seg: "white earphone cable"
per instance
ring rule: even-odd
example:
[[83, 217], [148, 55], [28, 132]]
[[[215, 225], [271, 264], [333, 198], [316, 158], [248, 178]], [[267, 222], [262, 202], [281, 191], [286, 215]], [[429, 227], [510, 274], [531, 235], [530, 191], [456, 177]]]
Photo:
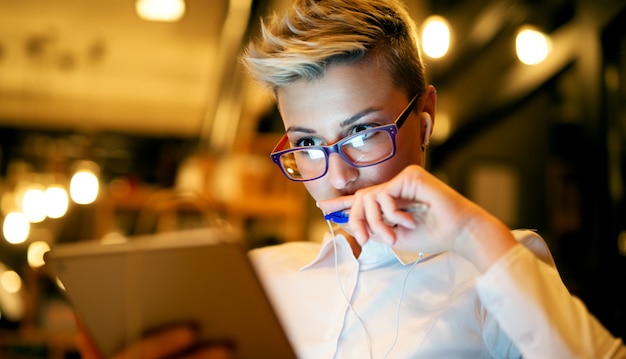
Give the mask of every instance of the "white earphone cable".
[[[370, 336], [364, 322], [353, 307], [346, 293], [340, 278], [338, 267], [338, 261], [337, 246], [335, 238], [335, 235], [332, 223], [328, 220], [326, 220], [329, 227], [333, 243], [335, 272], [339, 287], [343, 297], [350, 310], [355, 316], [360, 324], [365, 334], [369, 352], [370, 359], [373, 359], [373, 349]], [[421, 251], [416, 261], [412, 264], [407, 272], [403, 281], [400, 296], [396, 308], [395, 331], [394, 338], [389, 348], [383, 358], [387, 358], [395, 346], [396, 345], [399, 333], [399, 328], [400, 308], [405, 291], [409, 276], [412, 271], [421, 260], [424, 254]]]
[[353, 313], [360, 324], [364, 332], [369, 352], [370, 359], [374, 358], [373, 357], [373, 353], [370, 336], [365, 324], [361, 318], [353, 307], [346, 293], [340, 278], [338, 267], [338, 262], [337, 247], [334, 230], [331, 221], [327, 220], [332, 238], [334, 253], [334, 261], [336, 277], [343, 297], [351, 312]]
[[423, 256], [423, 252], [420, 252], [417, 259], [410, 267], [405, 276], [403, 282], [400, 296], [398, 300], [396, 311], [396, 315], [395, 332], [394, 338], [390, 347], [386, 353], [383, 358], [387, 358], [392, 351], [396, 344], [399, 334], [399, 329], [400, 309], [403, 297], [405, 292], [406, 284], [408, 281], [409, 276], [412, 271], [421, 260]]

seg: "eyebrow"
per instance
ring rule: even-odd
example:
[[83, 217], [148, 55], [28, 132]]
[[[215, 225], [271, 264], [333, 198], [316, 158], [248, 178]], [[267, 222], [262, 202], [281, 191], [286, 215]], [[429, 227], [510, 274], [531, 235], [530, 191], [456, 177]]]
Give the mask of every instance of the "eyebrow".
[[[372, 113], [381, 111], [382, 108], [371, 107], [373, 108], [368, 108], [344, 120], [339, 124], [342, 128], [350, 125], [359, 120], [363, 117]], [[298, 126], [287, 127], [286, 131], [287, 133], [292, 132], [315, 133], [316, 131], [312, 129], [304, 127]]]

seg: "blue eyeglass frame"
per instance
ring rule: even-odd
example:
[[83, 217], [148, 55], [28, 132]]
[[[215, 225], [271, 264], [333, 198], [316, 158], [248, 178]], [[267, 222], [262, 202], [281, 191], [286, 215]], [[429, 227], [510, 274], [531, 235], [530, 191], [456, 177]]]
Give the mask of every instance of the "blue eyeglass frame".
[[[281, 170], [288, 179], [295, 182], [304, 182], [318, 179], [326, 175], [328, 171], [330, 154], [335, 153], [339, 154], [344, 161], [356, 168], [362, 168], [372, 166], [384, 162], [396, 155], [396, 136], [399, 130], [410, 114], [421, 94], [419, 91], [411, 100], [406, 107], [392, 124], [384, 125], [371, 128], [346, 137], [336, 142], [335, 144], [326, 146], [301, 146], [280, 150], [288, 141], [288, 135], [284, 134], [272, 151], [270, 155], [272, 160]], [[389, 156], [376, 162], [360, 166], [355, 164], [349, 159], [344, 154], [340, 149], [343, 144], [358, 136], [382, 130], [388, 132], [392, 140], [393, 150]], [[280, 161], [280, 157], [285, 154], [296, 151], [305, 150], [310, 150], [317, 149], [322, 150], [325, 154], [325, 171], [319, 176], [308, 179], [297, 179], [290, 176], [283, 167]]]

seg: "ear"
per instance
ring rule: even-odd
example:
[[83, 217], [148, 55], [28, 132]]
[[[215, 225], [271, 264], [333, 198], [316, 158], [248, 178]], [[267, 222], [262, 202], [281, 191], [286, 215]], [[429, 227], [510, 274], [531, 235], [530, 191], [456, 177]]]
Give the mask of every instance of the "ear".
[[435, 89], [432, 85], [429, 85], [424, 92], [424, 96], [422, 96], [420, 106], [420, 118], [421, 122], [420, 124], [422, 132], [422, 148], [425, 149], [428, 144], [434, 128], [435, 118], [435, 110], [437, 99], [437, 93]]

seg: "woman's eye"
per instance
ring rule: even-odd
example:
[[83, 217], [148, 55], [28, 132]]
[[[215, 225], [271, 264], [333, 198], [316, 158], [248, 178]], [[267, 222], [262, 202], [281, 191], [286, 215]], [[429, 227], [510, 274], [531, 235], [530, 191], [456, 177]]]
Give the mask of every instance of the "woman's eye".
[[361, 124], [354, 126], [352, 130], [352, 133], [355, 134], [359, 132], [364, 131], [377, 126], [378, 125], [368, 124]]
[[296, 141], [295, 144], [296, 147], [317, 146], [320, 145], [320, 141], [315, 139], [316, 138], [312, 138], [308, 137], [310, 138], [303, 138]]

